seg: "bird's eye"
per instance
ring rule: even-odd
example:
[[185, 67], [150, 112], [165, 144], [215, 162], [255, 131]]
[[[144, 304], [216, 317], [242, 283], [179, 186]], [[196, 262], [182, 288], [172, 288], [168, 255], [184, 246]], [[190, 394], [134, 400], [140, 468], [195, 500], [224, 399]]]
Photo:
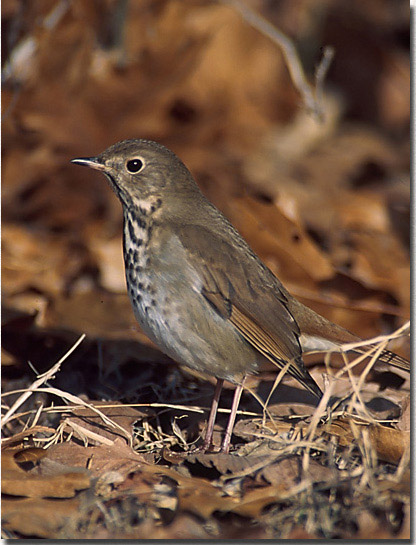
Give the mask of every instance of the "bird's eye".
[[134, 174], [139, 172], [144, 167], [144, 163], [141, 159], [137, 158], [130, 160], [126, 163], [127, 171]]

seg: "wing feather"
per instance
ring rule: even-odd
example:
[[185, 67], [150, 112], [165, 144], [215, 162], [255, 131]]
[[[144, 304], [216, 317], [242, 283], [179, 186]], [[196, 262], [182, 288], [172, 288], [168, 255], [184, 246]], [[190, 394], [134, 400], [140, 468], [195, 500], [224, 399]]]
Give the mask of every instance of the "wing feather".
[[[211, 230], [195, 225], [187, 225], [185, 230], [178, 228], [176, 232], [190, 257], [192, 264], [204, 282], [201, 292], [222, 317], [229, 320], [246, 340], [262, 355], [281, 369], [290, 360], [288, 372], [316, 396], [320, 397], [322, 393], [304, 365], [302, 359], [302, 352], [299, 340], [300, 330], [288, 307], [284, 288], [279, 281], [251, 250], [242, 239], [238, 239], [238, 245], [234, 245], [219, 237], [214, 237]], [[198, 245], [192, 243], [194, 237], [198, 238]]]

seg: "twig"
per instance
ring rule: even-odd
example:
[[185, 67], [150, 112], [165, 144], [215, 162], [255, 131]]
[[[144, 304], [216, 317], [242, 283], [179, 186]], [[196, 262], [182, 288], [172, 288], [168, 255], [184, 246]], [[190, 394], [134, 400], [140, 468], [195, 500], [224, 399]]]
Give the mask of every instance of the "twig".
[[262, 408], [262, 414], [263, 424], [265, 424], [265, 418], [266, 414], [267, 414], [272, 423], [273, 421], [274, 423], [273, 417], [269, 410], [268, 411], [267, 404], [263, 402], [259, 395], [249, 387], [245, 386], [245, 390], [249, 392], [252, 396], [259, 404]]
[[323, 98], [323, 87], [324, 81], [332, 61], [335, 54], [335, 49], [331, 46], [326, 46], [321, 49], [322, 53], [322, 57], [316, 69], [315, 74], [315, 99], [318, 106], [322, 108]]
[[[200, 413], [209, 412], [210, 408], [182, 405], [158, 403], [153, 403], [137, 404], [134, 403], [130, 404], [123, 404], [122, 407], [137, 407], [174, 409], [185, 410], [192, 412]], [[54, 413], [62, 414], [67, 413], [71, 413], [78, 409], [87, 406], [85, 405], [77, 404], [69, 406], [65, 405], [57, 405], [49, 407], [43, 407], [42, 412], [47, 414]], [[258, 417], [262, 416], [262, 413], [250, 411], [247, 411], [239, 409], [236, 413], [241, 416], [247, 416]], [[36, 413], [39, 409], [32, 409], [11, 417], [9, 421]], [[19, 389], [3, 393], [2, 397], [28, 391], [25, 389]], [[100, 405], [100, 409], [119, 407], [121, 406], [118, 404], [107, 404], [103, 405]], [[227, 414], [231, 413], [230, 409], [223, 408], [219, 408], [217, 412]], [[43, 389], [37, 391], [53, 393], [50, 389]]]
[[55, 434], [56, 430], [52, 428], [45, 426], [38, 425], [33, 427], [32, 427], [16, 434], [10, 437], [1, 439], [1, 448], [2, 450], [11, 444], [17, 443], [24, 439], [28, 436], [32, 435], [36, 435], [38, 433], [48, 433]]
[[69, 418], [64, 421], [64, 425], [72, 428], [74, 432], [77, 432], [80, 437], [83, 438], [85, 445], [85, 438], [95, 441], [108, 446], [113, 446], [115, 442], [106, 437], [92, 431], [86, 428], [75, 422]]
[[372, 345], [379, 342], [389, 341], [406, 335], [410, 332], [410, 321], [408, 321], [398, 329], [390, 334], [383, 335], [362, 341], [343, 344], [341, 348], [346, 351], [359, 347], [365, 346]]
[[324, 392], [322, 397], [312, 416], [311, 420], [305, 433], [305, 437], [310, 441], [313, 441], [319, 423], [321, 419], [324, 414], [327, 407], [334, 387], [335, 381], [332, 381]]
[[56, 388], [50, 387], [45, 388], [38, 388], [37, 390], [48, 394], [55, 395], [76, 405], [78, 404], [84, 407], [89, 409], [98, 415], [102, 419], [104, 423], [113, 428], [119, 429], [123, 436], [130, 440], [131, 438], [127, 431], [121, 426], [110, 418], [105, 415], [101, 410], [92, 404], [86, 402], [77, 396]]
[[353, 361], [352, 364], [349, 364], [346, 354], [342, 351], [342, 356], [344, 360], [345, 370], [347, 370], [350, 383], [352, 387], [353, 391], [351, 398], [348, 405], [349, 409], [352, 413], [357, 400], [362, 412], [370, 422], [374, 423], [375, 421], [371, 415], [366, 408], [366, 407], [360, 393], [360, 386], [357, 381], [352, 372], [352, 368], [359, 363], [364, 359], [371, 356], [373, 350], [369, 350], [369, 351], [365, 353], [365, 358], [360, 357]]
[[319, 121], [323, 121], [324, 115], [322, 103], [323, 87], [324, 80], [327, 73], [335, 52], [333, 48], [329, 46], [322, 48], [323, 55], [315, 73], [315, 90], [311, 85], [306, 78], [304, 70], [295, 47], [291, 40], [282, 32], [275, 27], [263, 17], [238, 0], [221, 0], [224, 4], [228, 4], [234, 7], [241, 15], [245, 21], [269, 38], [280, 47], [286, 61], [291, 78], [294, 85], [301, 95], [306, 107]]
[[15, 402], [6, 413], [2, 419], [1, 426], [2, 427], [6, 424], [17, 409], [44, 383], [51, 378], [58, 372], [61, 365], [76, 349], [84, 339], [86, 335], [82, 334], [80, 338], [76, 342], [58, 362], [52, 366], [49, 370], [38, 377], [32, 384]]
[[[268, 395], [267, 400], [266, 398], [264, 409], [268, 407], [270, 400], [275, 390], [282, 380], [289, 368], [292, 363], [294, 363], [290, 359], [281, 369], [274, 382], [273, 386]], [[265, 418], [265, 412], [263, 417], [264, 418]], [[263, 421], [263, 426], [264, 424], [264, 420]]]
[[268, 405], [273, 394], [275, 390], [282, 380], [286, 373], [292, 362], [289, 360], [286, 364], [280, 371], [277, 376], [267, 398], [264, 403], [259, 396], [250, 388], [246, 387], [247, 391], [252, 395], [261, 406], [263, 410], [262, 426], [265, 427], [266, 413], [268, 416], [272, 423], [275, 423], [272, 415], [268, 409]]

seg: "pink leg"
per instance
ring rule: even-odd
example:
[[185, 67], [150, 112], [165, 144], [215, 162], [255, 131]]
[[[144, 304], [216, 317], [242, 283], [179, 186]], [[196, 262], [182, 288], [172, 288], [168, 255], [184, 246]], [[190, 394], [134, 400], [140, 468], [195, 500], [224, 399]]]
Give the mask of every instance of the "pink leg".
[[221, 449], [221, 452], [225, 453], [229, 452], [230, 443], [235, 421], [236, 417], [236, 413], [238, 408], [242, 392], [243, 391], [243, 387], [246, 377], [244, 377], [241, 382], [241, 384], [238, 384], [235, 390], [231, 411], [228, 422], [226, 430]]
[[207, 451], [211, 446], [212, 442], [213, 430], [216, 418], [220, 396], [222, 390], [224, 379], [217, 379], [214, 395], [213, 399], [206, 431], [204, 440], [202, 445], [199, 450], [203, 452]]

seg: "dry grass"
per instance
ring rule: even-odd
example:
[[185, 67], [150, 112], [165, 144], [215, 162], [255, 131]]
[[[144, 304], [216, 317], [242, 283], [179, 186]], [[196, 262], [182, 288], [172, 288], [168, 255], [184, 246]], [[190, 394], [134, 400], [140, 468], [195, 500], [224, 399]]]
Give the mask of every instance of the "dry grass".
[[[242, 421], [258, 426], [250, 430], [244, 444], [238, 446], [231, 458], [245, 464], [232, 470], [223, 455], [208, 455], [218, 474], [213, 483], [227, 495], [240, 482], [264, 483], [257, 490], [257, 502], [262, 501], [270, 507], [258, 511], [253, 507], [247, 508], [247, 513], [252, 513], [252, 521], [264, 527], [271, 536], [289, 537], [301, 526], [307, 535], [328, 538], [343, 538], [361, 535], [366, 517], [379, 532], [380, 520], [386, 520], [387, 534], [394, 535], [402, 528], [409, 497], [407, 480], [410, 461], [409, 448], [404, 448], [401, 457], [393, 463], [383, 462], [383, 450], [374, 438], [374, 429], [389, 429], [373, 416], [366, 406], [363, 397], [365, 378], [375, 363], [377, 356], [389, 341], [405, 333], [408, 328], [407, 324], [391, 335], [384, 336], [359, 344], [370, 347], [365, 354], [349, 359], [345, 352], [345, 367], [334, 373], [329, 365], [330, 355], [326, 357], [327, 371], [324, 395], [315, 410], [293, 418], [273, 415], [269, 405], [272, 394], [283, 377], [284, 370], [279, 373], [268, 397], [263, 401], [253, 389], [248, 390], [261, 406], [261, 411], [239, 410]], [[160, 416], [170, 410], [199, 414], [207, 413], [207, 407], [177, 403], [144, 403], [136, 404], [92, 403], [48, 384], [60, 370], [60, 366], [82, 341], [83, 336], [49, 371], [38, 376], [29, 388], [3, 393], [3, 432], [2, 449], [16, 449], [21, 453], [28, 447], [49, 451], [52, 446], [64, 443], [82, 445], [86, 450], [93, 444], [95, 449], [116, 446], [119, 435], [137, 452], [151, 456], [146, 463], [147, 472], [151, 466], [163, 472], [170, 466], [175, 470], [177, 461], [172, 464], [175, 449], [188, 450], [193, 446], [178, 424], [178, 417], [171, 418], [171, 432], [161, 425]], [[126, 515], [118, 511], [117, 520], [110, 522], [107, 516], [97, 516], [95, 525], [78, 519], [78, 535], [91, 535], [104, 526], [109, 535], [120, 535]], [[107, 414], [110, 409], [119, 407], [153, 410], [156, 418], [143, 418], [129, 429]], [[277, 468], [283, 460], [298, 460], [299, 476], [287, 487], [284, 476], [271, 477], [270, 468]], [[59, 399], [60, 403], [41, 404], [35, 409], [18, 412], [28, 397], [47, 394], [48, 399]], [[334, 386], [345, 375], [350, 382], [351, 393], [346, 399], [333, 401]], [[81, 410], [88, 410], [99, 418], [94, 427], [78, 419]], [[263, 495], [273, 486], [281, 487], [275, 501], [268, 501]], [[368, 357], [369, 361], [360, 377], [353, 374], [353, 368]], [[335, 426], [342, 422], [351, 440], [343, 441]], [[126, 535], [136, 530], [132, 521]], [[9, 407], [7, 398], [18, 395]], [[200, 478], [195, 476], [195, 487], [200, 486]], [[149, 503], [142, 504], [148, 516]], [[163, 447], [169, 455], [163, 460]], [[390, 420], [387, 425], [394, 428], [394, 421]], [[69, 532], [67, 524], [61, 532]], [[228, 413], [229, 409], [221, 409], [221, 413]], [[218, 510], [223, 510], [219, 501]]]

